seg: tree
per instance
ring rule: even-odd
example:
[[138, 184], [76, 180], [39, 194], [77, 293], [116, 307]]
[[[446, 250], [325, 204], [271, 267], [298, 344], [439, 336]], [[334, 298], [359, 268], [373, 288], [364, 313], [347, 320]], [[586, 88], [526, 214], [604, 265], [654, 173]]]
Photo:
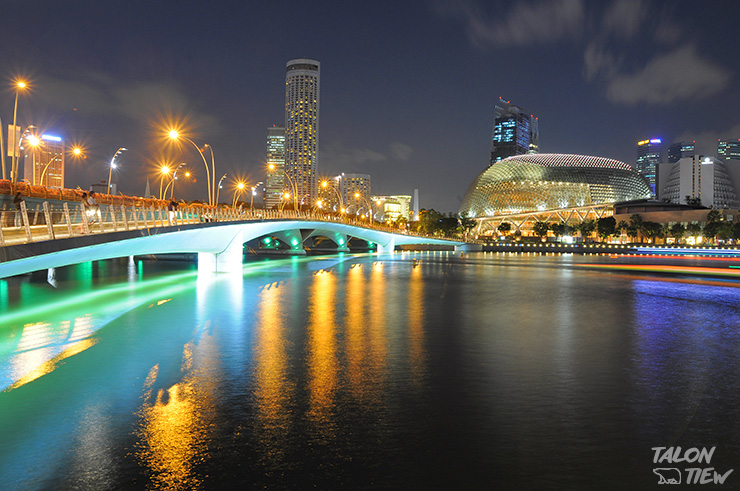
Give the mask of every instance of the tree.
[[578, 227], [579, 232], [580, 231], [581, 235], [584, 240], [591, 235], [596, 228], [596, 224], [594, 220], [584, 220]]
[[498, 232], [501, 233], [505, 236], [511, 231], [511, 224], [508, 222], [502, 222], [497, 228]]
[[616, 230], [616, 219], [612, 216], [608, 217], [603, 217], [598, 219], [596, 223], [597, 232], [602, 238], [602, 240], [606, 240], [610, 236], [614, 234]]
[[641, 231], [653, 241], [657, 237], [662, 234], [663, 225], [660, 223], [649, 221], [643, 221], [642, 224]]
[[670, 234], [676, 239], [677, 243], [681, 241], [686, 232], [686, 227], [679, 222], [678, 222], [670, 227]]
[[638, 214], [635, 214], [630, 217], [629, 221], [629, 225], [627, 229], [627, 234], [631, 237], [636, 241], [638, 240], [641, 229], [643, 222], [642, 216]]
[[685, 195], [685, 201], [687, 205], [700, 207], [702, 206], [700, 197], [693, 197], [689, 195]]
[[477, 223], [476, 220], [466, 215], [460, 215], [460, 226], [466, 236], [469, 234], [472, 229], [476, 227]]
[[569, 229], [569, 228], [566, 224], [562, 223], [558, 223], [550, 225], [550, 229], [557, 238], [561, 237], [567, 233]]
[[735, 240], [740, 240], [740, 221], [736, 222], [732, 225], [732, 238]]
[[532, 227], [532, 229], [537, 236], [541, 238], [544, 238], [549, 230], [549, 226], [547, 222], [537, 221]]
[[719, 210], [713, 209], [707, 215], [706, 221], [709, 223], [719, 222], [723, 220], [723, 216], [721, 212]]
[[702, 226], [698, 223], [691, 223], [687, 225], [686, 230], [689, 236], [695, 237], [700, 235], [702, 231]]
[[450, 213], [446, 216], [442, 215], [438, 220], [435, 232], [441, 233], [443, 235], [449, 237], [454, 235], [458, 232], [460, 223], [456, 213]]

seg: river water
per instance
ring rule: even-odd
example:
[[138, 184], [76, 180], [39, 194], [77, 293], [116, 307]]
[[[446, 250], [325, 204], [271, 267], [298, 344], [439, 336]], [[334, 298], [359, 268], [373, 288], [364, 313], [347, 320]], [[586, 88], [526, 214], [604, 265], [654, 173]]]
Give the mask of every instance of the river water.
[[[170, 261], [104, 260], [0, 281], [0, 487], [4, 489], [219, 489], [246, 488], [295, 489], [655, 489], [658, 479], [655, 467], [691, 468], [685, 464], [655, 463], [653, 447], [714, 448], [710, 466], [724, 473], [740, 464], [740, 281], [688, 273], [666, 274], [665, 266], [732, 268], [736, 262], [718, 260], [594, 256], [436, 252], [251, 260], [239, 274], [199, 275], [193, 264]], [[740, 469], [727, 477], [727, 488], [740, 485]]]

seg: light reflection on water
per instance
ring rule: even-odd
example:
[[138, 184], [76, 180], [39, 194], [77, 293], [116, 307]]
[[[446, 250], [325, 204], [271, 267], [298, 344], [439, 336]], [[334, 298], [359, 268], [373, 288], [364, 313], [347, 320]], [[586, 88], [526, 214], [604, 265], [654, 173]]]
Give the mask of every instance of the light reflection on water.
[[618, 266], [652, 259], [560, 256], [437, 253], [270, 260], [246, 264], [243, 273], [207, 276], [155, 264], [109, 262], [77, 268], [80, 277], [56, 270], [57, 289], [50, 290], [46, 277], [20, 284], [0, 282], [4, 320], [0, 333], [0, 428], [0, 475], [11, 488], [115, 488], [135, 482], [140, 487], [183, 489], [224, 487], [236, 481], [252, 487], [294, 488], [376, 487], [517, 488], [587, 488], [606, 479], [624, 489], [653, 487], [651, 446], [719, 446], [713, 463], [718, 469], [740, 456], [740, 428], [734, 410], [740, 402], [740, 335], [737, 331], [740, 291], [733, 283], [670, 277], [649, 277], [591, 268], [600, 264]]

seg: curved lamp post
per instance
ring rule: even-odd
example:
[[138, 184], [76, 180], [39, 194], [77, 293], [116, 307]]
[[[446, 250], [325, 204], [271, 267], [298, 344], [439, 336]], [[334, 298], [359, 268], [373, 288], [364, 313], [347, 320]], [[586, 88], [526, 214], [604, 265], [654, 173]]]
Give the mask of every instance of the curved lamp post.
[[[288, 179], [290, 185], [293, 192], [294, 204], [294, 210], [297, 211], [297, 203], [296, 199], [297, 191], [297, 187], [293, 180], [291, 178], [289, 174], [284, 170], [283, 172], [285, 177]], [[271, 171], [275, 169], [275, 165], [270, 163], [268, 167]]]
[[243, 182], [238, 182], [235, 190], [232, 202], [232, 208], [235, 208], [236, 203], [237, 199], [241, 194], [247, 185]]
[[161, 172], [160, 181], [160, 188], [159, 199], [162, 200], [163, 198], [163, 181], [165, 176], [169, 174], [170, 170], [169, 166], [165, 165], [160, 168], [160, 174]]
[[[339, 201], [339, 206], [340, 210], [344, 207], [343, 200], [341, 195], [337, 189], [335, 187], [331, 186], [331, 188], [337, 196]], [[321, 186], [325, 189], [329, 187], [329, 181], [325, 180], [321, 182]]]
[[[47, 163], [42, 172], [39, 181], [40, 185], [43, 185], [43, 180], [46, 172], [49, 167], [54, 161], [53, 159]], [[71, 152], [74, 157], [80, 157], [82, 154], [82, 149], [78, 147], [74, 147]]]
[[214, 176], [213, 179], [215, 179], [215, 165], [212, 147], [206, 144], [207, 147], [210, 148], [211, 154], [211, 165], [213, 172], [211, 170], [205, 157], [204, 153], [193, 140], [180, 134], [177, 130], [172, 129], [168, 132], [168, 136], [173, 140], [178, 140], [181, 138], [189, 142], [195, 147], [202, 159], [206, 169], [207, 174], [208, 196], [208, 202], [212, 207], [215, 194], [215, 190], [212, 190], [212, 175]]
[[107, 188], [107, 194], [111, 195], [110, 194], [111, 180], [112, 174], [112, 170], [117, 167], [117, 165], [115, 161], [119, 154], [120, 155], [123, 151], [127, 151], [127, 148], [121, 147], [116, 152], [111, 160], [109, 168], [109, 174]]
[[173, 176], [165, 187], [164, 189], [163, 198], [161, 199], [166, 199], [166, 196], [169, 189], [170, 185], [172, 185], [171, 198], [174, 198], [174, 189], [177, 172], [179, 168], [187, 164], [183, 162], [176, 167], [173, 173]]
[[219, 197], [221, 186], [222, 181], [227, 177], [227, 174], [224, 174], [219, 181], [216, 190], [216, 195], [215, 204], [218, 205]]
[[[11, 179], [13, 183], [17, 182], [17, 172], [19, 153], [16, 148], [20, 145], [20, 139], [16, 133], [17, 127], [17, 114], [18, 98], [19, 92], [27, 87], [27, 84], [23, 81], [16, 81], [16, 90], [13, 121], [13, 129], [14, 141], [12, 142], [13, 146], [13, 153], [11, 159]], [[5, 177], [4, 173], [5, 169], [3, 164], [3, 177]], [[3, 163], [5, 158], [3, 155]]]

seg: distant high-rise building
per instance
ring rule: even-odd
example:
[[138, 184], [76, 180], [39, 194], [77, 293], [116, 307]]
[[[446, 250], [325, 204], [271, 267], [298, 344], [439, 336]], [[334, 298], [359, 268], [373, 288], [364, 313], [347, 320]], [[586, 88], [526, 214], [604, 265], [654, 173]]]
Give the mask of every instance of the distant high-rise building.
[[40, 185], [48, 187], [64, 187], [65, 160], [65, 144], [61, 137], [44, 134], [33, 143], [26, 138], [22, 144], [22, 153], [24, 160], [24, 178], [30, 183], [34, 185]]
[[341, 194], [346, 207], [352, 211], [356, 212], [361, 209], [367, 210], [369, 205], [371, 194], [371, 176], [366, 174], [350, 173], [343, 173], [341, 176]]
[[[279, 206], [281, 197], [285, 186], [285, 127], [281, 126], [274, 126], [267, 129], [267, 163], [264, 198], [264, 208], [275, 208]], [[289, 192], [293, 193], [293, 189]]]
[[315, 202], [317, 197], [317, 183], [319, 128], [319, 106], [320, 62], [309, 59], [295, 59], [289, 61], [286, 66], [285, 127], [285, 170], [295, 189], [296, 199], [302, 202], [311, 204]]
[[538, 119], [522, 108], [500, 98], [495, 107], [493, 132], [491, 148], [490, 165], [510, 156], [539, 152], [538, 142], [539, 138]]
[[675, 142], [670, 145], [668, 149], [668, 154], [667, 159], [668, 163], [673, 163], [678, 162], [681, 158], [688, 157], [693, 157], [695, 154], [695, 141], [690, 142]]
[[672, 164], [661, 164], [661, 167], [666, 167], [666, 171], [660, 174], [661, 199], [676, 203], [686, 203], [688, 199], [699, 199], [702, 205], [723, 209], [737, 209], [740, 203], [735, 182], [740, 183], [740, 167], [725, 165], [721, 160], [710, 157], [694, 155], [690, 157], [685, 157]]
[[636, 170], [647, 179], [651, 189], [652, 197], [656, 197], [657, 167], [662, 161], [662, 139], [647, 139], [637, 142], [637, 151]]
[[724, 160], [740, 160], [740, 139], [736, 140], [718, 140], [718, 158]]

